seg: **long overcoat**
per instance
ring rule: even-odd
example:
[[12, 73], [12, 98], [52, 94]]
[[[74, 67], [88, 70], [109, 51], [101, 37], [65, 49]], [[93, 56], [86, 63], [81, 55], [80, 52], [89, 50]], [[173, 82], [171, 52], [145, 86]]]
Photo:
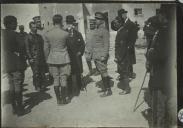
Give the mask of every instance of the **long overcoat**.
[[[75, 74], [81, 73], [83, 72], [83, 68], [82, 57], [84, 53], [85, 47], [85, 43], [84, 41], [81, 33], [74, 29], [73, 30], [73, 35], [68, 37], [67, 42], [68, 52], [70, 57], [71, 63], [71, 73], [77, 73]], [[77, 54], [80, 52], [80, 55]]]

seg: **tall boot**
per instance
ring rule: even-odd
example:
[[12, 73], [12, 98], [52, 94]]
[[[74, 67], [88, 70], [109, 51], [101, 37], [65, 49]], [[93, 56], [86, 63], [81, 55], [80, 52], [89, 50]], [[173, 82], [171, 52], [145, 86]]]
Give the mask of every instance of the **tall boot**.
[[15, 97], [15, 95], [14, 91], [10, 91], [11, 102], [12, 108], [12, 113], [15, 114], [16, 114], [17, 109], [17, 105]]
[[25, 110], [23, 104], [23, 97], [21, 92], [17, 92], [19, 93], [16, 93], [16, 98], [17, 108], [16, 112], [18, 116], [21, 116], [26, 114], [30, 112], [30, 110]]
[[104, 87], [106, 89], [102, 95], [99, 96], [104, 97], [112, 95], [112, 91], [109, 83], [109, 77], [103, 77]]
[[98, 90], [98, 93], [102, 93], [106, 91], [107, 90], [105, 86], [105, 80], [101, 75], [103, 85], [102, 83], [101, 87], [101, 90]]
[[68, 92], [68, 88], [66, 87], [61, 87], [61, 92], [63, 103], [64, 104], [68, 104], [70, 102], [69, 99]]
[[131, 89], [129, 85], [129, 79], [128, 78], [124, 78], [120, 80], [124, 87], [124, 90], [118, 94], [122, 95], [129, 94], [131, 91]]
[[56, 94], [57, 104], [60, 105], [61, 104], [61, 100], [60, 93], [59, 86], [54, 86], [55, 96]]

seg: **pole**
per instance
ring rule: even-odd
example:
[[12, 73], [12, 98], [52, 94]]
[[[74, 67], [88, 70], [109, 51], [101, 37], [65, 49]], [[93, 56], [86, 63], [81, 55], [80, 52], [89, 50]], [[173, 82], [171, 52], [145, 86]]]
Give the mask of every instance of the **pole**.
[[141, 87], [137, 96], [137, 99], [136, 99], [134, 107], [133, 112], [135, 112], [135, 110], [139, 97], [143, 86], [145, 81], [145, 79], [147, 75], [147, 71], [146, 70], [144, 77]]

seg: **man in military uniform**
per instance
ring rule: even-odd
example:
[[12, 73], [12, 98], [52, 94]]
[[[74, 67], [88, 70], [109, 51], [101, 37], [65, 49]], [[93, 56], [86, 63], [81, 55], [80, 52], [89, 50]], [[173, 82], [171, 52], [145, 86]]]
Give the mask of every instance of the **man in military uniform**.
[[72, 96], [78, 96], [81, 88], [82, 84], [81, 76], [83, 72], [83, 68], [82, 57], [84, 53], [85, 45], [85, 43], [83, 39], [82, 34], [78, 31], [76, 30], [74, 25], [76, 21], [72, 15], [68, 15], [67, 17], [66, 15], [67, 30], [69, 33], [69, 37], [67, 41], [67, 46], [69, 54], [71, 61], [71, 73], [72, 89]]
[[129, 78], [130, 78], [134, 79], [136, 76], [136, 75], [133, 71], [133, 64], [136, 64], [135, 48], [135, 44], [137, 37], [138, 27], [127, 17], [127, 13], [129, 12], [125, 11], [127, 10], [121, 9], [119, 10], [118, 11], [118, 16], [122, 19], [124, 20], [124, 26], [128, 32], [128, 36], [129, 35], [127, 40], [129, 44], [129, 49], [128, 47], [129, 55]]
[[[24, 30], [24, 26], [22, 25], [20, 25], [19, 28], [20, 31], [17, 36], [17, 40], [19, 44], [21, 53], [20, 56], [22, 58], [22, 62], [23, 60], [26, 65], [27, 65], [26, 58], [27, 60], [26, 52], [25, 43], [25, 39], [27, 35], [26, 31], [25, 33]], [[23, 76], [22, 83], [24, 82], [25, 74], [25, 70], [22, 72]]]
[[109, 33], [107, 29], [105, 27], [105, 21], [106, 19], [103, 13], [99, 12], [96, 12], [95, 15], [96, 22], [97, 28], [91, 32], [88, 42], [89, 43], [91, 43], [91, 47], [90, 51], [91, 57], [94, 61], [97, 69], [100, 73], [102, 78], [103, 84], [104, 86], [102, 90], [98, 92], [102, 92], [104, 93], [100, 96], [103, 97], [104, 97], [112, 95], [112, 91], [109, 82], [109, 78], [107, 70], [107, 62], [109, 55], [109, 43], [110, 45], [109, 38]]
[[44, 37], [45, 39], [45, 55], [47, 62], [49, 66], [50, 73], [51, 73], [54, 79], [54, 88], [57, 100], [57, 104], [66, 104], [70, 102], [69, 96], [68, 93], [68, 77], [69, 77], [71, 72], [70, 59], [67, 48], [66, 43], [67, 40], [69, 36], [69, 33], [65, 31], [62, 27], [62, 16], [57, 14], [53, 16], [53, 23], [54, 27], [45, 33]]
[[39, 91], [40, 91], [44, 90], [45, 86], [44, 83], [45, 69], [45, 65], [44, 48], [44, 43], [43, 39], [41, 35], [37, 34], [37, 30], [35, 22], [30, 22], [29, 24], [30, 32], [27, 36], [25, 41], [26, 47], [27, 56], [33, 73], [33, 85], [34, 85], [36, 90]]
[[2, 42], [1, 40], [2, 46], [2, 57], [1, 55], [2, 61], [2, 69], [3, 73], [7, 73], [8, 75], [8, 76], [10, 87], [11, 102], [13, 110], [13, 113], [18, 115], [19, 116], [26, 114], [29, 111], [25, 111], [25, 110], [23, 106], [22, 84], [23, 78], [24, 80], [23, 73], [26, 67], [26, 64], [24, 60], [22, 60], [20, 48], [19, 44], [17, 41], [17, 34], [15, 31], [17, 27], [17, 18], [9, 15], [9, 16], [4, 17], [3, 22], [5, 27], [6, 28], [1, 30], [2, 38]]

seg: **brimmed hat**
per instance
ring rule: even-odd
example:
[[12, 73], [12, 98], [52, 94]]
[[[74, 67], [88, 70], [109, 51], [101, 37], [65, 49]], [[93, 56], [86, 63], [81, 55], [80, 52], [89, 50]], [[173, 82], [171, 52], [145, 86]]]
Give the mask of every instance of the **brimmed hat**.
[[95, 19], [101, 20], [105, 20], [105, 15], [101, 12], [96, 12], [95, 15]]
[[41, 17], [40, 16], [36, 16], [32, 18], [34, 22], [41, 22]]
[[75, 17], [71, 15], [67, 15], [69, 16], [66, 16], [66, 23], [69, 24], [69, 23], [72, 24], [76, 22], [77, 21], [73, 18]]
[[119, 16], [125, 13], [127, 13], [129, 12], [124, 9], [120, 9], [119, 11], [118, 9], [118, 16]]

